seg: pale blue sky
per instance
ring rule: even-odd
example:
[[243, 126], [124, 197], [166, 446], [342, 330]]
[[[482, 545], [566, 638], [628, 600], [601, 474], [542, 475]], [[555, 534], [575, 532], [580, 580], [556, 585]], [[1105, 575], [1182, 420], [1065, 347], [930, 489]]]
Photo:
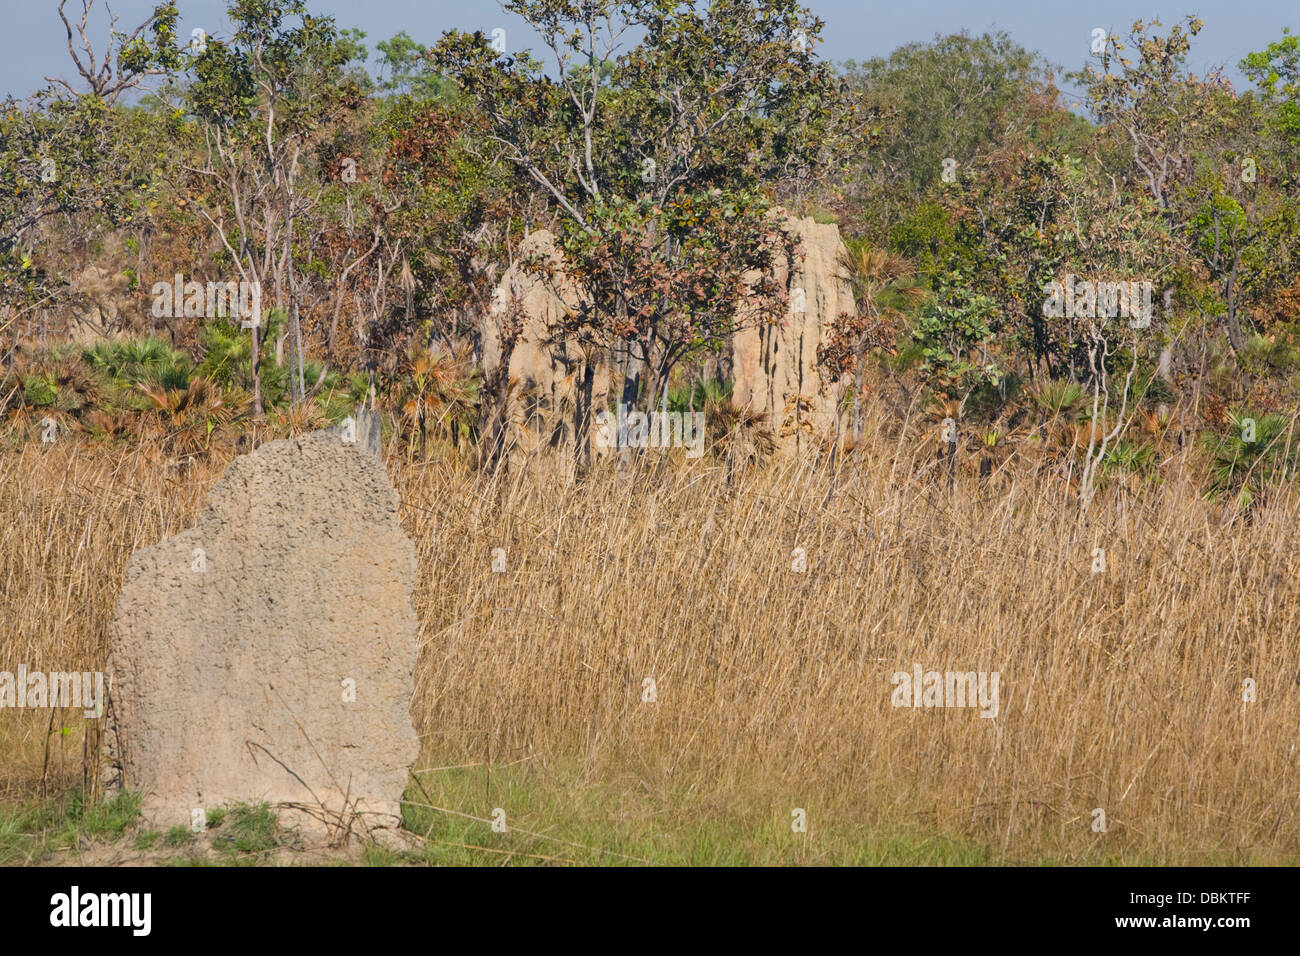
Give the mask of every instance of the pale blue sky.
[[[885, 55], [902, 44], [964, 29], [977, 33], [993, 27], [1007, 30], [1019, 43], [1069, 70], [1077, 69], [1088, 57], [1092, 31], [1096, 26], [1125, 35], [1133, 20], [1157, 17], [1167, 26], [1189, 13], [1199, 14], [1207, 26], [1193, 46], [1190, 64], [1198, 74], [1213, 66], [1225, 66], [1234, 82], [1244, 85], [1236, 66], [1241, 57], [1280, 37], [1283, 25], [1300, 28], [1299, 0], [1045, 0], [927, 0], [883, 3], [848, 0], [803, 0], [826, 24], [820, 54], [835, 61]], [[481, 30], [504, 27], [510, 50], [527, 47], [533, 37], [519, 22], [503, 14], [495, 0], [309, 0], [313, 12], [334, 16], [340, 25], [366, 30], [368, 46], [404, 30], [419, 41], [432, 43], [445, 29]], [[0, 0], [5, 13], [0, 30], [0, 92], [22, 97], [42, 85], [45, 75], [73, 76], [55, 0]], [[227, 30], [225, 0], [179, 0], [186, 35], [196, 26], [218, 36]], [[111, 6], [120, 16], [119, 26], [135, 26], [153, 6], [154, 0], [117, 0]], [[102, 45], [107, 21], [92, 19], [92, 40]], [[104, 18], [104, 0], [96, 0], [96, 15]], [[80, 0], [69, 0], [69, 8], [80, 9]]]

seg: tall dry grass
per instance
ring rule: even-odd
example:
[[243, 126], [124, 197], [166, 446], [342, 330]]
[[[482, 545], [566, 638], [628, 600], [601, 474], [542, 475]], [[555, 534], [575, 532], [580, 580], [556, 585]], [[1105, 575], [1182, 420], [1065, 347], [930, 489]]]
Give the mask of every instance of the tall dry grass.
[[[1083, 522], [1062, 483], [1002, 473], [996, 488], [961, 474], [952, 488], [905, 443], [876, 436], [839, 468], [790, 462], [730, 475], [716, 463], [648, 456], [630, 476], [610, 465], [569, 484], [536, 469], [483, 474], [454, 464], [389, 465], [422, 566], [416, 601], [422, 629], [413, 712], [429, 760], [579, 767], [577, 779], [662, 796], [662, 804], [696, 816], [755, 806], [787, 829], [793, 807], [808, 809], [811, 831], [849, 834], [898, 825], [975, 840], [1001, 859], [1294, 862], [1300, 845], [1296, 728], [1300, 722], [1298, 497], [1287, 492], [1248, 518], [1201, 498], [1191, 469], [1171, 469], [1165, 486], [1103, 492]], [[92, 669], [102, 663], [113, 601], [129, 553], [191, 523], [225, 462], [200, 463], [181, 474], [139, 455], [89, 445], [27, 446], [0, 454], [0, 668]], [[79, 738], [51, 732], [50, 716], [0, 714], [1, 786], [30, 790], [38, 779], [81, 774]], [[890, 676], [920, 663], [926, 671], [999, 671], [1000, 715], [983, 720], [974, 709], [892, 708]], [[1095, 808], [1106, 811], [1106, 833], [1093, 831]], [[1247, 677], [1257, 683], [1257, 701], [1242, 701]], [[1095, 548], [1105, 549], [1106, 571], [1094, 574]], [[495, 548], [505, 551], [505, 571], [492, 570]], [[793, 571], [797, 547], [806, 553], [806, 572]], [[650, 678], [658, 700], [642, 700]]]

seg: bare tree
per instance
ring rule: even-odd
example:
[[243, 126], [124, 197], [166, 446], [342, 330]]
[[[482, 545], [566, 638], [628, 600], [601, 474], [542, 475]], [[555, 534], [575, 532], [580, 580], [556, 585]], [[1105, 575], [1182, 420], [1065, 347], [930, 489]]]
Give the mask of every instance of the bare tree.
[[[179, 14], [174, 3], [157, 4], [150, 17], [128, 34], [115, 30], [119, 16], [109, 8], [110, 23], [102, 60], [95, 53], [87, 32], [90, 15], [96, 0], [81, 0], [82, 11], [74, 26], [65, 11], [67, 0], [60, 0], [57, 11], [66, 31], [68, 51], [88, 89], [81, 92], [61, 77], [46, 77], [47, 81], [62, 87], [75, 96], [87, 91], [111, 106], [126, 90], [138, 88], [146, 77], [165, 75], [179, 66], [181, 54], [175, 45], [175, 29]], [[152, 34], [152, 42], [146, 36], [146, 30]]]
[[1089, 421], [1089, 439], [1080, 481], [1080, 499], [1081, 513], [1086, 513], [1095, 493], [1097, 473], [1111, 445], [1123, 431], [1132, 415], [1129, 411], [1130, 390], [1137, 370], [1139, 350], [1135, 339], [1128, 343], [1132, 357], [1130, 366], [1126, 374], [1113, 427], [1107, 430], [1111, 401], [1109, 376], [1106, 361], [1113, 353], [1103, 325], [1105, 319], [1090, 322], [1089, 330], [1088, 360], [1093, 384], [1092, 406]]

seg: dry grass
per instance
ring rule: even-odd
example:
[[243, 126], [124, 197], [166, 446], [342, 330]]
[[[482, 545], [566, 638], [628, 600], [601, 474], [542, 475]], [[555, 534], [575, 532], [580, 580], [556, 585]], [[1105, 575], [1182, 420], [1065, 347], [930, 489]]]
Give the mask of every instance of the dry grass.
[[[976, 842], [999, 860], [1295, 863], [1300, 847], [1300, 763], [1296, 758], [1300, 544], [1295, 495], [1283, 494], [1248, 519], [1201, 499], [1190, 476], [1135, 492], [1117, 487], [1099, 497], [1084, 524], [1056, 482], [1003, 475], [996, 490], [960, 473], [952, 491], [898, 450], [907, 446], [875, 436], [832, 478], [816, 466], [777, 465], [729, 478], [717, 464], [650, 456], [631, 477], [608, 468], [566, 487], [537, 472], [483, 474], [452, 465], [389, 464], [423, 569], [416, 597], [423, 639], [413, 711], [430, 766], [524, 761], [537, 780], [625, 795], [599, 804], [602, 813], [654, 814], [663, 828], [737, 814], [772, 833], [787, 832], [792, 808], [807, 808], [810, 834], [825, 846], [895, 826]], [[93, 669], [102, 663], [111, 607], [129, 553], [189, 524], [225, 462], [200, 463], [179, 475], [137, 454], [83, 445], [26, 445], [0, 454], [0, 668]], [[81, 776], [80, 734], [59, 735], [57, 717], [0, 713], [1, 789], [30, 793], [44, 775], [62, 783]], [[890, 675], [918, 663], [928, 671], [999, 671], [1001, 714], [991, 721], [971, 709], [892, 708]], [[1106, 810], [1108, 832], [1092, 832], [1094, 807]], [[1241, 699], [1245, 677], [1259, 685], [1255, 704]], [[1096, 547], [1105, 548], [1107, 571], [1092, 573]], [[492, 571], [494, 548], [505, 548], [506, 571]], [[791, 570], [796, 547], [806, 551], [807, 571]], [[646, 678], [654, 680], [657, 702], [642, 701]]]

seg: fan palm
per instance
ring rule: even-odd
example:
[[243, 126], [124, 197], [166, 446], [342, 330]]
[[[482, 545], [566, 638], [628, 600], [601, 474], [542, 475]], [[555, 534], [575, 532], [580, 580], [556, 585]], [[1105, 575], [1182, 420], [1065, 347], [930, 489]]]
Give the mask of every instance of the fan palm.
[[408, 354], [405, 367], [396, 378], [388, 399], [412, 433], [412, 444], [418, 447], [420, 459], [426, 458], [429, 431], [445, 437], [453, 446], [460, 447], [467, 441], [476, 417], [480, 382], [476, 372], [472, 372], [466, 357], [435, 348], [413, 348]]
[[1211, 457], [1210, 497], [1235, 492], [1239, 506], [1248, 508], [1264, 495], [1268, 487], [1294, 477], [1297, 464], [1297, 436], [1293, 433], [1292, 424], [1285, 416], [1275, 413], [1253, 416], [1237, 411], [1228, 413], [1229, 429], [1225, 435], [1207, 433], [1202, 441]]
[[184, 389], [170, 389], [158, 382], [139, 382], [136, 387], [144, 397], [150, 414], [145, 427], [152, 432], [151, 437], [161, 441], [178, 454], [191, 454], [208, 451], [214, 430], [232, 421], [237, 415], [237, 397], [223, 392], [217, 385], [202, 377], [194, 377]]

